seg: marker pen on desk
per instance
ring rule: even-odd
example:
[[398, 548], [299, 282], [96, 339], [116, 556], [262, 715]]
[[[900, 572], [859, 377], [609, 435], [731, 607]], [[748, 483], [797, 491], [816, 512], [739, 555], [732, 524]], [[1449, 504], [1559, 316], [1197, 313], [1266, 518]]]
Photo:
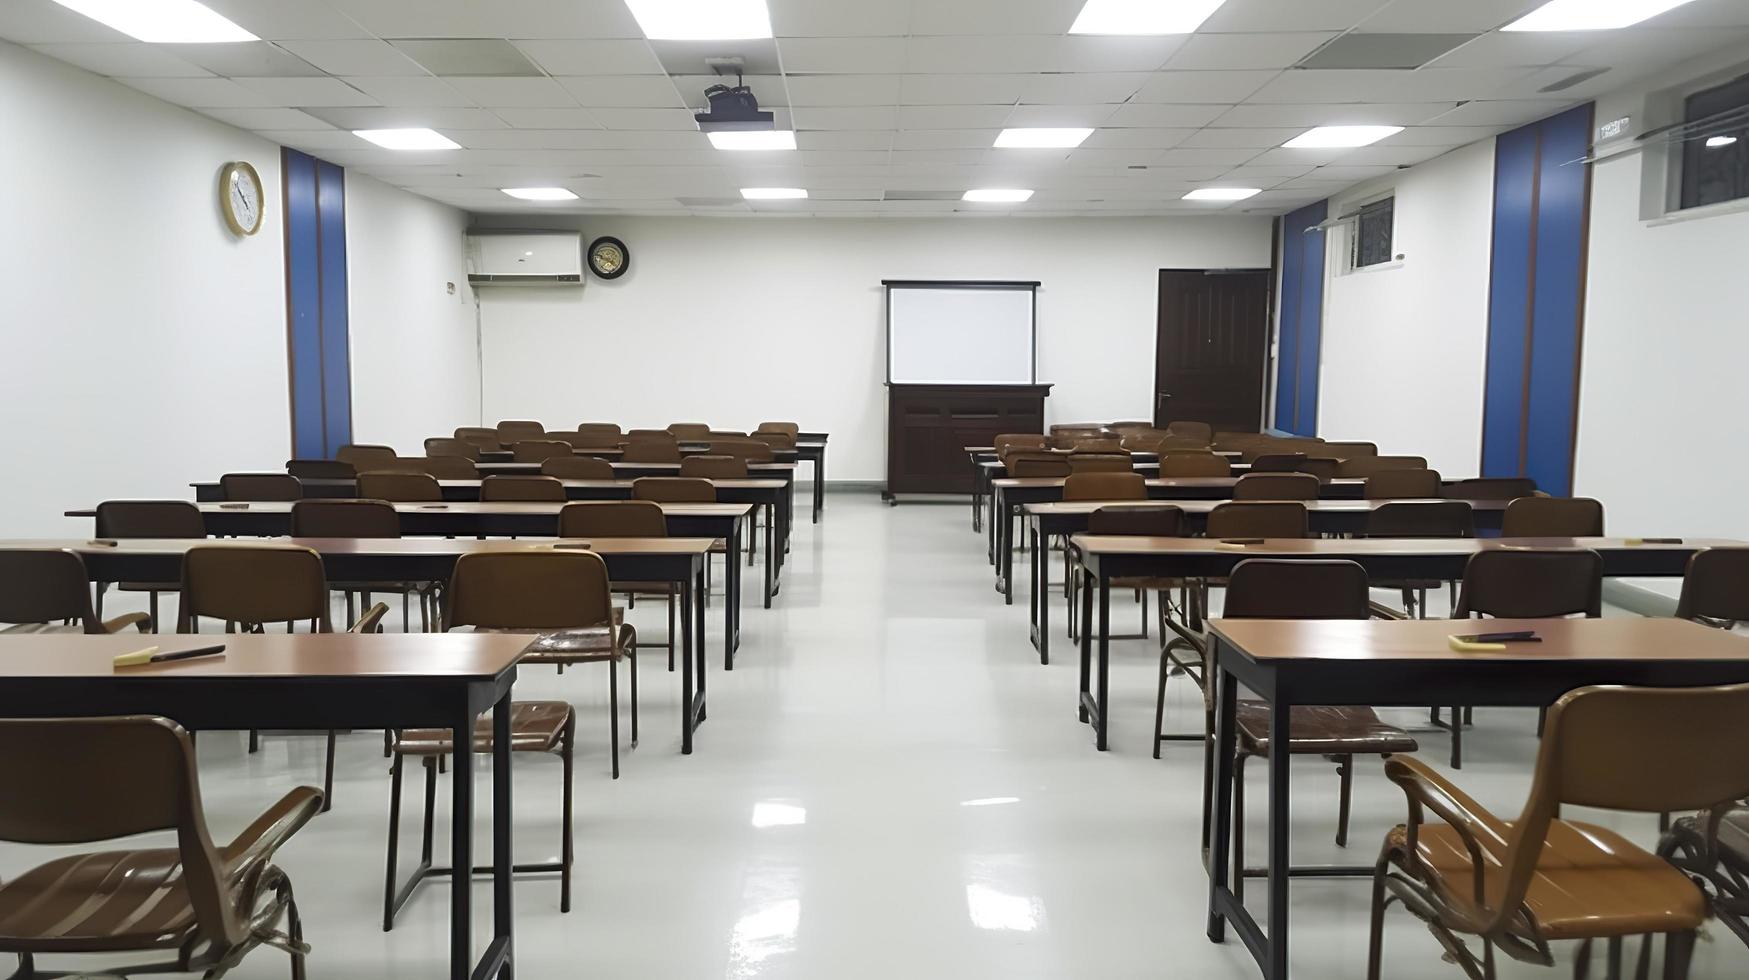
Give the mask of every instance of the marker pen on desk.
[[147, 647], [135, 652], [119, 655], [114, 658], [113, 665], [118, 668], [140, 666], [218, 655], [226, 649], [224, 644], [161, 653], [158, 646]]

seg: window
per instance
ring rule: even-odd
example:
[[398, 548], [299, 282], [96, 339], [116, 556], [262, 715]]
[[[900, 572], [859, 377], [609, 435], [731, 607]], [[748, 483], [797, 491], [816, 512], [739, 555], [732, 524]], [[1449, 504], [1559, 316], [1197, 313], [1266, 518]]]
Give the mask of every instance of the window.
[[1684, 102], [1681, 166], [1680, 209], [1695, 208], [1749, 197], [1749, 74], [1726, 84], [1692, 94]]
[[1394, 196], [1363, 205], [1358, 211], [1351, 235], [1351, 267], [1357, 269], [1387, 263], [1394, 259], [1393, 239], [1394, 223]]

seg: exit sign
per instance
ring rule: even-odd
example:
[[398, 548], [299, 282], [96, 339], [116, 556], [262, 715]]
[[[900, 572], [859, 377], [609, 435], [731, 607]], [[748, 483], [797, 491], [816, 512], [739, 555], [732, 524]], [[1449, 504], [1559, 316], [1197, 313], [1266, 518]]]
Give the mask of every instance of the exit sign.
[[1613, 139], [1625, 135], [1629, 129], [1630, 117], [1625, 116], [1620, 118], [1603, 123], [1599, 128], [1598, 137], [1600, 141]]

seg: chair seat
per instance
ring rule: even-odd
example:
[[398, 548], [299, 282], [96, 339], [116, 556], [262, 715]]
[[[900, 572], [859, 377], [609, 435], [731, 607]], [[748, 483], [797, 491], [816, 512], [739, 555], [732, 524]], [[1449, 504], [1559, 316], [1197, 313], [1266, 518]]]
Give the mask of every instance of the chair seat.
[[16, 624], [0, 628], [0, 636], [11, 635], [52, 635], [81, 634], [85, 631], [82, 625], [55, 624]]
[[[550, 752], [557, 748], [572, 713], [571, 705], [561, 701], [512, 702], [511, 721], [511, 750], [515, 752]], [[455, 749], [452, 729], [408, 729], [399, 733], [393, 750], [401, 755], [422, 756], [448, 755]], [[473, 751], [478, 754], [493, 751], [492, 718], [489, 713], [477, 720], [473, 741]]]
[[[1692, 930], [1704, 923], [1707, 908], [1703, 894], [1681, 871], [1614, 832], [1592, 824], [1554, 820], [1525, 899], [1541, 936], [1549, 941]], [[1420, 826], [1416, 850], [1431, 883], [1449, 904], [1462, 908], [1473, 908], [1472, 862], [1460, 834], [1447, 824], [1435, 823]], [[1505, 874], [1500, 863], [1511, 834], [1512, 823], [1488, 818], [1494, 834], [1479, 841], [1487, 865], [1488, 895], [1498, 895]], [[1400, 852], [1406, 845], [1406, 829], [1399, 825], [1387, 836], [1387, 846]]]
[[[1335, 755], [1366, 754], [1388, 755], [1415, 752], [1419, 745], [1407, 731], [1387, 724], [1369, 707], [1293, 706], [1291, 720], [1290, 753]], [[1243, 750], [1251, 754], [1262, 755], [1268, 753], [1270, 736], [1269, 705], [1259, 701], [1241, 700], [1237, 706], [1237, 728]]]
[[0, 885], [0, 950], [63, 952], [173, 948], [188, 939], [195, 927], [194, 913], [183, 880], [179, 851], [172, 848], [71, 855], [50, 861]]

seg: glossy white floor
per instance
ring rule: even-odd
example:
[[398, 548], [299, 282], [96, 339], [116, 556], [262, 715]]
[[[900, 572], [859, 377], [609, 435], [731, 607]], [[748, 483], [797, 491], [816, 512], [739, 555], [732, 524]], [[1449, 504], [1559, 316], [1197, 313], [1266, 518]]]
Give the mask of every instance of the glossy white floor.
[[[1236, 938], [1217, 946], [1205, 940], [1206, 879], [1198, 857], [1200, 746], [1173, 744], [1159, 762], [1148, 757], [1154, 674], [1148, 642], [1121, 643], [1114, 680], [1113, 751], [1098, 754], [1074, 713], [1075, 666], [1064, 639], [1058, 661], [1041, 668], [1028, 642], [1025, 596], [1003, 606], [964, 508], [913, 503], [889, 510], [870, 495], [833, 495], [824, 524], [799, 526], [782, 594], [772, 611], [748, 606], [738, 669], [722, 673], [718, 616], [711, 616], [710, 717], [690, 758], [678, 754], [678, 676], [663, 672], [659, 652], [643, 657], [643, 743], [626, 757], [621, 781], [607, 779], [604, 673], [525, 671], [520, 696], [571, 698], [583, 713], [578, 788], [576, 905], [560, 916], [556, 880], [526, 879], [516, 887], [519, 978], [633, 978], [1252, 978], [1258, 971]], [[281, 855], [305, 911], [313, 977], [429, 978], [445, 975], [448, 900], [435, 882], [413, 900], [391, 934], [379, 929], [388, 781], [377, 732], [343, 740], [334, 811], [312, 822]], [[320, 782], [321, 738], [268, 736], [259, 755], [244, 755], [241, 735], [201, 738], [203, 788], [216, 837], [224, 839], [294, 782]], [[1297, 861], [1369, 863], [1404, 805], [1372, 762], [1360, 766], [1352, 842], [1346, 853], [1333, 846], [1336, 780], [1329, 765], [1305, 759], [1294, 774]], [[1292, 894], [1294, 977], [1353, 978], [1364, 974], [1368, 883], [1297, 881]], [[1530, 712], [1479, 711], [1459, 781], [1485, 804], [1510, 814], [1521, 805], [1535, 743]], [[516, 851], [530, 861], [557, 853], [558, 759], [518, 757]], [[1423, 927], [1395, 909], [1387, 929], [1387, 978], [1459, 978]], [[1749, 952], [1719, 928], [1702, 944], [1693, 978], [1743, 977]], [[261, 949], [232, 977], [283, 977], [283, 954]], [[1182, 731], [1201, 724], [1184, 684], [1169, 718]], [[1656, 840], [1651, 818], [1605, 818], [1647, 843]], [[1447, 738], [1427, 731], [1423, 754], [1443, 763]], [[16, 870], [28, 856], [16, 848], [0, 851], [0, 873]], [[1510, 978], [1567, 975], [1511, 963]], [[658, 633], [660, 610], [639, 608], [633, 617]], [[1392, 719], [1425, 729], [1425, 714], [1396, 712]], [[416, 841], [416, 809], [403, 823], [404, 842]], [[1262, 803], [1261, 773], [1254, 773], [1252, 799]], [[1250, 823], [1261, 843], [1261, 808]]]

